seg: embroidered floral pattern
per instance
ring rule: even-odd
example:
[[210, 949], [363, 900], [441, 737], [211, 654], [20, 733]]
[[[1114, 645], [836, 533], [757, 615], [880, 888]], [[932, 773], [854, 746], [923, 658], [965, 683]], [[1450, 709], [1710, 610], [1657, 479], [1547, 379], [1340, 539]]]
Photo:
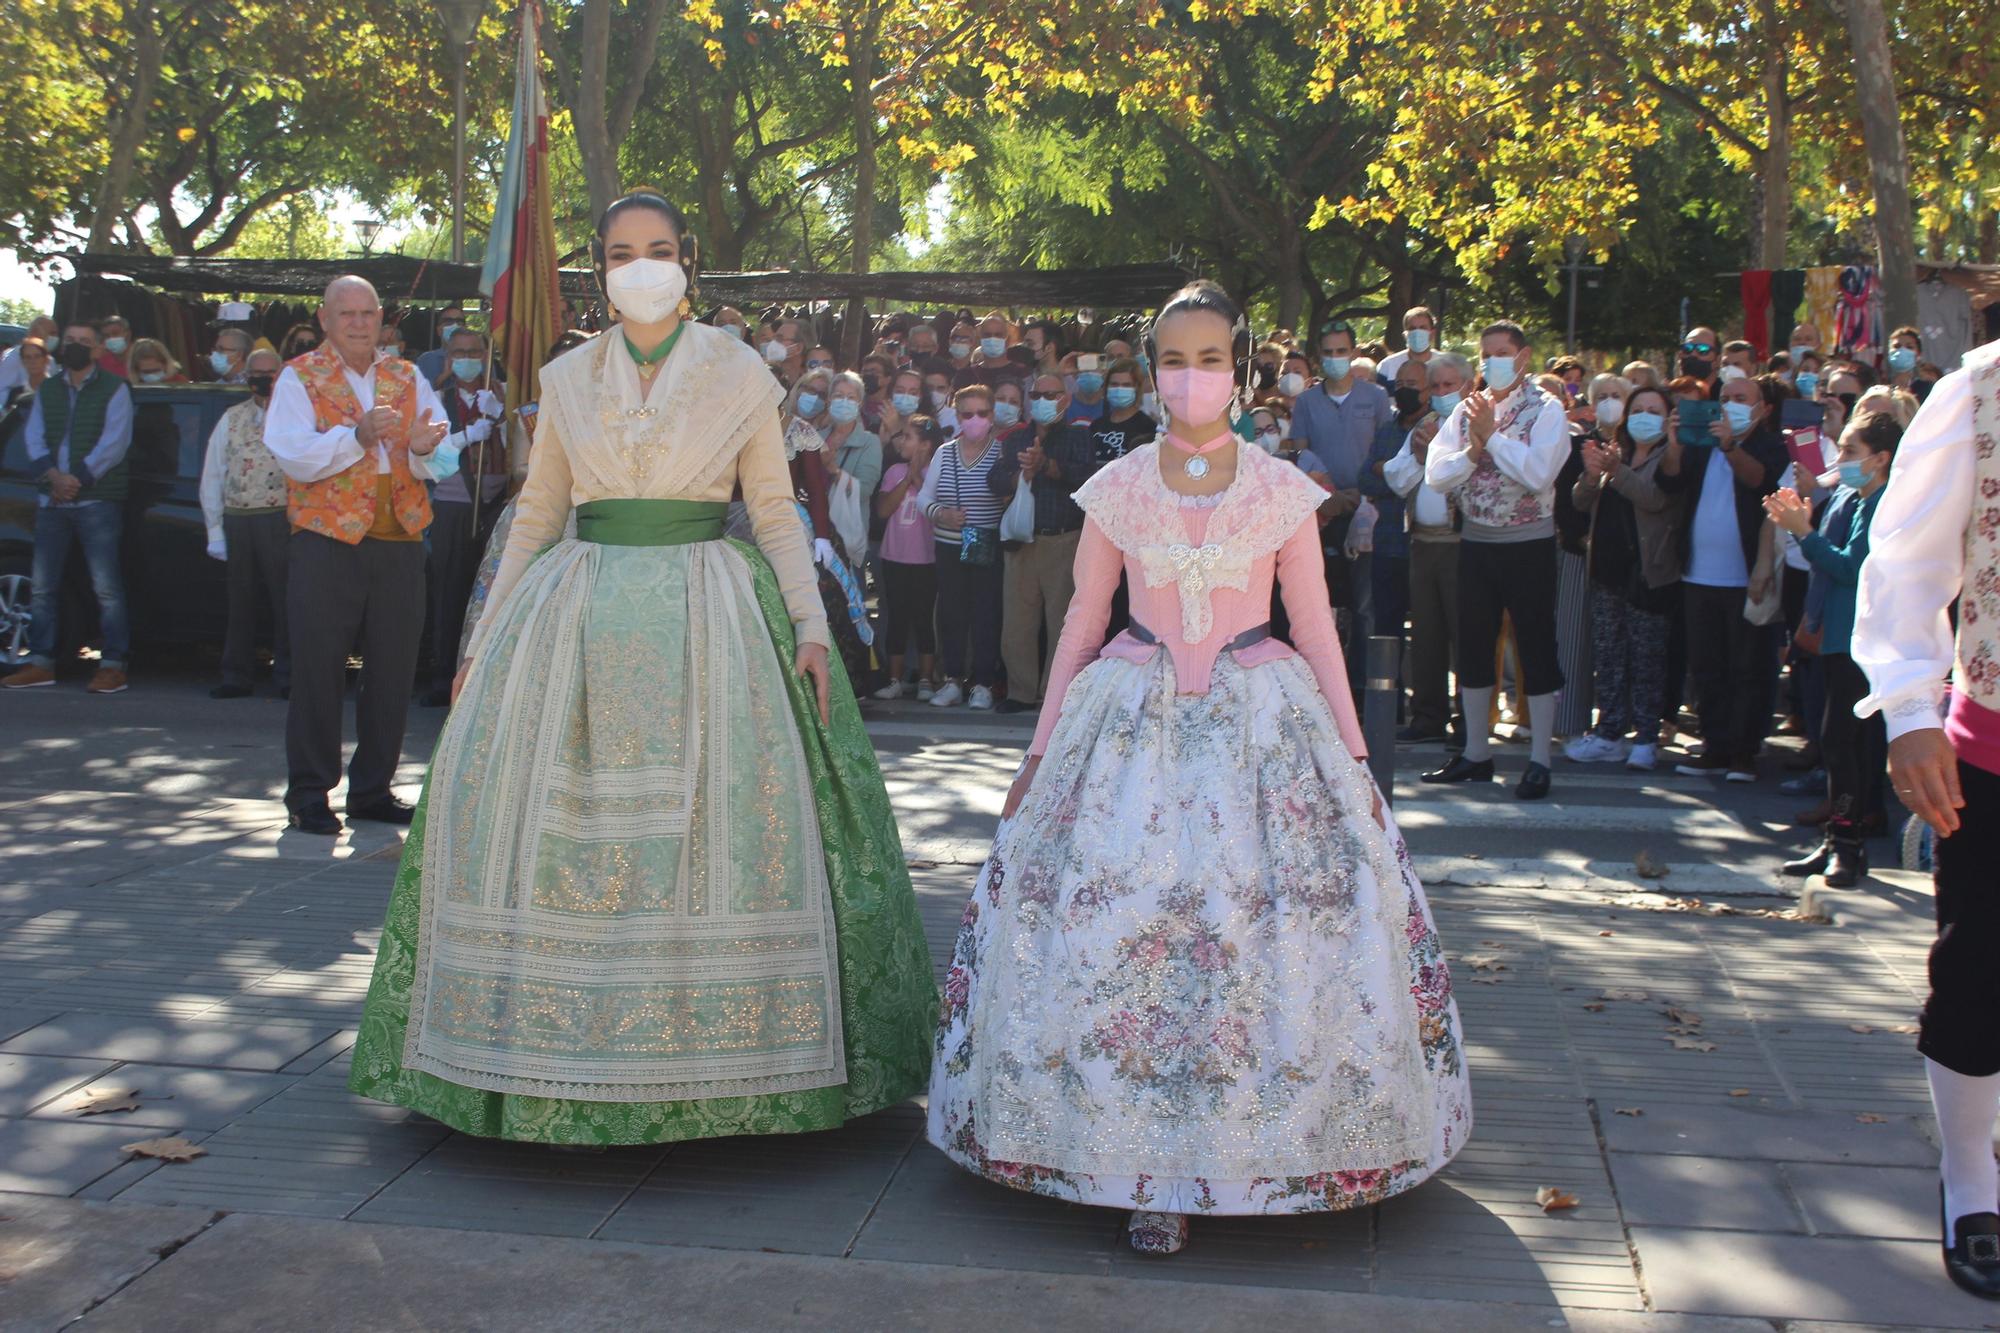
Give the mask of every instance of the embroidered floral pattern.
[[[1473, 472], [1455, 494], [1465, 519], [1492, 528], [1522, 527], [1545, 520], [1551, 512], [1539, 494], [1528, 490], [1499, 470], [1490, 452], [1483, 453]], [[1551, 410], [1549, 397], [1532, 384], [1524, 384], [1512, 403], [1496, 418], [1495, 433], [1517, 438], [1528, 431], [1543, 410]]]
[[[313, 531], [351, 545], [359, 543], [374, 524], [378, 488], [377, 467], [366, 457], [337, 475], [310, 483], [289, 481], [289, 520], [294, 528]], [[392, 501], [397, 523], [408, 534], [421, 534], [432, 522], [428, 492], [409, 467], [408, 438], [415, 421], [417, 394], [414, 365], [386, 356], [374, 365], [374, 406], [397, 410], [400, 424], [388, 444]], [[288, 363], [304, 384], [315, 412], [317, 429], [323, 432], [360, 418], [363, 410], [344, 373], [344, 363], [329, 343]]]

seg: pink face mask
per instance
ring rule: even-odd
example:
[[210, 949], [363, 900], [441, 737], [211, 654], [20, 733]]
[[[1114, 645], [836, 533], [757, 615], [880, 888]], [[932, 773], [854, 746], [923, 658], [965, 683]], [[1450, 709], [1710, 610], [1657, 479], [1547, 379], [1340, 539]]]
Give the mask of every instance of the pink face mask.
[[1232, 372], [1191, 368], [1161, 370], [1158, 379], [1160, 397], [1175, 422], [1187, 425], [1202, 425], [1219, 419], [1236, 393]]
[[966, 438], [976, 442], [985, 439], [989, 433], [992, 423], [990, 414], [963, 416], [959, 418], [958, 425], [959, 433]]

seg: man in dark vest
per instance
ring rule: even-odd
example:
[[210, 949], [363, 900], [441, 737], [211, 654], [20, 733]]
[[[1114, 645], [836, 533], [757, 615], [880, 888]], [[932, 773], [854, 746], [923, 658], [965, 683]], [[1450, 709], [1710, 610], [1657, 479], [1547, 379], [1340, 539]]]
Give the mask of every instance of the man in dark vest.
[[444, 707], [450, 703], [450, 684], [458, 669], [458, 655], [470, 593], [495, 523], [505, 504], [510, 475], [500, 385], [489, 378], [486, 339], [476, 330], [460, 327], [448, 340], [447, 376], [435, 386], [450, 426], [447, 441], [463, 450], [460, 470], [437, 484], [432, 494], [433, 520], [428, 543], [429, 614], [432, 640], [431, 687], [419, 700], [425, 707]]
[[25, 431], [29, 470], [41, 490], [35, 525], [29, 664], [0, 681], [0, 689], [17, 690], [54, 684], [58, 641], [58, 604], [64, 569], [73, 540], [81, 545], [101, 614], [101, 661], [87, 688], [93, 694], [113, 694], [128, 688], [129, 628], [119, 553], [133, 417], [132, 397], [125, 381], [96, 364], [102, 348], [93, 325], [74, 321], [65, 327], [56, 357], [63, 373], [47, 375], [36, 396]]

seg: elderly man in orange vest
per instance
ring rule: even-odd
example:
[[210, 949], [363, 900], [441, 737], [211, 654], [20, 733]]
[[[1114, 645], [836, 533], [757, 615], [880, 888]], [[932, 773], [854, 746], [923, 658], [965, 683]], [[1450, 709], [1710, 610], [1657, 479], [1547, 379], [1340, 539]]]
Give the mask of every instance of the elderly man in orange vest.
[[289, 777], [286, 802], [291, 826], [310, 833], [336, 835], [343, 826], [329, 806], [328, 793], [340, 778], [342, 708], [346, 659], [358, 642], [364, 664], [356, 704], [357, 745], [348, 772], [347, 817], [407, 825], [414, 810], [390, 789], [400, 756], [425, 611], [426, 587], [423, 536], [432, 518], [425, 482], [452, 474], [456, 450], [438, 450], [447, 430], [445, 410], [408, 362], [378, 355], [383, 314], [375, 288], [362, 278], [346, 275], [328, 285], [319, 315], [325, 341], [289, 363], [276, 382], [266, 417], [264, 442], [288, 479], [288, 610], [293, 675], [286, 736]]

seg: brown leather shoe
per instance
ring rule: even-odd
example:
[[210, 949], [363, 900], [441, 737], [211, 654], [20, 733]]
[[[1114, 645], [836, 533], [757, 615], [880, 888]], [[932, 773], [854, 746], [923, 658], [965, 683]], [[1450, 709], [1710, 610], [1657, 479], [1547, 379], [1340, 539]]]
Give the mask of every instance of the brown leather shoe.
[[54, 685], [56, 678], [52, 668], [36, 665], [29, 665], [10, 674], [0, 681], [0, 688], [12, 690]]
[[125, 671], [106, 667], [96, 671], [87, 687], [87, 692], [94, 694], [112, 694], [125, 691], [128, 687], [128, 679]]

